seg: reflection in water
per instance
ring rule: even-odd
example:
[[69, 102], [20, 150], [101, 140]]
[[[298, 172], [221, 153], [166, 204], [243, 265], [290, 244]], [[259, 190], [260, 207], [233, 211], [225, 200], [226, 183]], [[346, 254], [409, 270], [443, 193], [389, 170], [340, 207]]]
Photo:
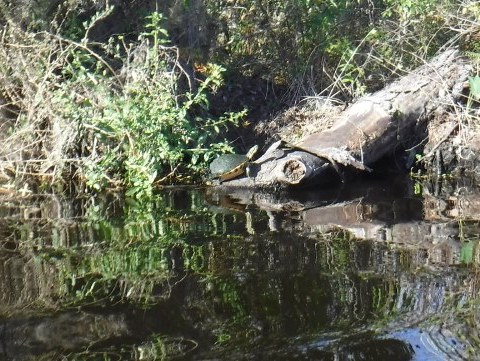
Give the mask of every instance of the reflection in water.
[[11, 319], [1, 324], [2, 334], [2, 343], [0, 349], [0, 353], [5, 359], [26, 360], [33, 355], [44, 354], [53, 350], [72, 351], [104, 341], [127, 336], [129, 332], [124, 316], [120, 314], [113, 314], [107, 315], [70, 312], [53, 316], [18, 319]]
[[1, 359], [26, 360], [36, 356], [45, 359], [132, 359], [153, 360], [169, 358], [215, 360], [419, 360], [470, 359], [478, 342], [478, 276], [475, 272], [479, 257], [475, 191], [431, 195], [426, 187], [424, 197], [412, 195], [412, 183], [402, 179], [379, 183], [358, 184], [344, 189], [318, 190], [294, 194], [269, 194], [247, 191], [174, 189], [166, 190], [153, 202], [148, 204], [126, 203], [108, 194], [105, 199], [69, 202], [50, 195], [7, 200], [0, 207], [0, 231], [3, 249], [0, 253]]

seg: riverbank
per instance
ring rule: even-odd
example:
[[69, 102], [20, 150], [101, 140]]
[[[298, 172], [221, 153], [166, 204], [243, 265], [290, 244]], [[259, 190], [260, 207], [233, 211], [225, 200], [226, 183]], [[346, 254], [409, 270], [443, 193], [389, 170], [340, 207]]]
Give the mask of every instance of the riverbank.
[[[141, 2], [138, 9], [123, 1], [111, 5], [81, 0], [66, 4], [51, 0], [37, 9], [33, 3], [2, 5], [0, 15], [3, 32], [0, 63], [4, 75], [0, 79], [1, 124], [0, 177], [3, 192], [37, 193], [47, 189], [54, 192], [89, 193], [122, 189], [131, 198], [151, 197], [156, 188], [170, 184], [201, 184], [208, 178], [208, 165], [218, 155], [234, 152], [243, 153], [254, 143], [260, 143], [264, 151], [279, 137], [294, 145], [306, 135], [326, 128], [367, 94], [374, 94], [429, 62], [435, 55], [456, 47], [474, 64], [470, 76], [474, 79], [478, 62], [479, 6], [474, 1], [454, 5], [437, 1], [426, 7], [415, 4], [406, 15], [403, 6], [383, 0], [371, 8], [372, 2], [303, 7], [296, 2], [287, 2], [268, 9], [242, 2], [243, 6], [197, 0], [182, 8], [173, 1], [166, 1], [159, 10], [152, 1]], [[475, 146], [478, 119], [477, 86], [468, 84], [448, 102], [448, 93], [442, 94], [434, 112], [428, 108], [428, 130], [414, 131], [410, 144], [404, 142], [390, 154], [380, 154], [373, 162], [387, 155], [401, 171], [410, 170], [415, 160], [420, 161], [414, 168], [425, 168], [427, 174], [452, 174], [457, 165], [462, 173], [476, 169]], [[355, 162], [344, 153], [316, 154], [338, 163], [359, 164], [363, 159], [358, 149], [351, 154]], [[346, 19], [356, 19], [349, 31], [339, 27]], [[299, 23], [289, 23], [290, 15], [295, 15]], [[38, 19], [28, 18], [29, 9]]]

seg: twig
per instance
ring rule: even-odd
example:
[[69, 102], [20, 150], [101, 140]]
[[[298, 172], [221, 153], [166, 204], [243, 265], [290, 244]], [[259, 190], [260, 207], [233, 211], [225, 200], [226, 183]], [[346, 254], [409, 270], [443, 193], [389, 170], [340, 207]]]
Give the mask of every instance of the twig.
[[171, 172], [162, 178], [154, 182], [154, 185], [159, 185], [172, 176], [173, 176], [177, 169], [178, 169], [179, 165], [177, 165]]
[[51, 37], [58, 40], [58, 41], [73, 45], [86, 51], [87, 52], [102, 63], [109, 70], [116, 80], [117, 80], [118, 84], [122, 84], [115, 71], [102, 57], [88, 47], [82, 44], [72, 40], [64, 38], [58, 35], [49, 33], [44, 31], [43, 34]]

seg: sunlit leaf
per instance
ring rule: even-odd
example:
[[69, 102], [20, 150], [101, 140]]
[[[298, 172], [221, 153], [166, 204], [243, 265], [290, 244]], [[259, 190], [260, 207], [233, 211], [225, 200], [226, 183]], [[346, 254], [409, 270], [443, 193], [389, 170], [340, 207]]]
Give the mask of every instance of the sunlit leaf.
[[461, 263], [469, 264], [473, 261], [474, 249], [474, 242], [465, 242], [462, 246], [460, 253], [460, 259]]
[[470, 94], [476, 99], [480, 99], [480, 78], [478, 75], [474, 77], [468, 77], [469, 81], [470, 90]]

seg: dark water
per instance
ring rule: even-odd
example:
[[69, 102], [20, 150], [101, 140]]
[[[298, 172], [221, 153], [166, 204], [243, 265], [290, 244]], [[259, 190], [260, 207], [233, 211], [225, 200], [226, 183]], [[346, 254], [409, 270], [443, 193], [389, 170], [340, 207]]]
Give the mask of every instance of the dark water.
[[477, 349], [479, 342], [478, 251], [480, 195], [472, 184], [422, 183], [397, 178], [378, 181], [371, 180], [329, 189], [314, 189], [293, 194], [182, 188], [164, 189], [153, 202], [125, 200], [116, 195], [70, 200], [49, 195], [5, 198], [0, 207], [0, 289], [0, 359], [9, 360], [370, 360], [459, 360], [480, 359]]

